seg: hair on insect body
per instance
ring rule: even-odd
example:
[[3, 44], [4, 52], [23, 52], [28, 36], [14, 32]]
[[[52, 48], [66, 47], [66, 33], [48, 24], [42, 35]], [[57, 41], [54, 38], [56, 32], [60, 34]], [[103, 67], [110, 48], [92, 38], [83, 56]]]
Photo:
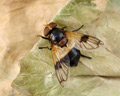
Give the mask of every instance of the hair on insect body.
[[67, 27], [59, 28], [57, 28], [57, 24], [55, 22], [51, 22], [51, 23], [45, 25], [44, 34], [44, 36], [38, 35], [44, 39], [48, 40], [50, 42], [51, 48], [50, 48], [47, 46], [43, 47], [39, 47], [39, 49], [48, 49], [52, 51], [54, 62], [54, 66], [57, 78], [58, 78], [59, 83], [63, 86], [64, 86], [64, 82], [66, 82], [70, 73], [69, 70], [71, 69], [68, 67], [77, 66], [79, 61], [80, 57], [89, 58], [87, 59], [92, 59], [91, 57], [81, 54], [80, 50], [90, 50], [98, 48], [101, 45], [103, 45], [103, 42], [97, 38], [92, 36], [87, 35], [79, 33], [76, 33], [74, 32], [80, 30], [83, 26], [83, 25], [79, 28], [70, 32], [71, 31], [67, 31], [63, 30]]

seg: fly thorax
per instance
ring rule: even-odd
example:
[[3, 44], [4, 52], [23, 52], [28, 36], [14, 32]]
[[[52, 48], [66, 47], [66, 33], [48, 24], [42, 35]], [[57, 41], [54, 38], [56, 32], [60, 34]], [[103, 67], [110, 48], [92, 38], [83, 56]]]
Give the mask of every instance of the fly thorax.
[[57, 28], [53, 28], [55, 29], [51, 30], [50, 37], [51, 40], [56, 44], [58, 44], [65, 36], [62, 31]]

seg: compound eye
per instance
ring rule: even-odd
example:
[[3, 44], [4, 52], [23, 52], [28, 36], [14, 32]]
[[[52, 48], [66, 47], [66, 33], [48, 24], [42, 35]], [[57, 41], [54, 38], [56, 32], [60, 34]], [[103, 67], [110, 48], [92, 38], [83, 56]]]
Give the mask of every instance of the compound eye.
[[48, 24], [50, 25], [49, 26], [52, 28], [56, 27], [58, 25], [56, 23], [52, 22]]
[[44, 35], [47, 36], [52, 29], [57, 26], [57, 24], [53, 22], [50, 23], [46, 25], [44, 26], [46, 26], [44, 30]]
[[45, 27], [44, 31], [44, 35], [47, 36], [49, 34], [50, 30], [48, 27]]

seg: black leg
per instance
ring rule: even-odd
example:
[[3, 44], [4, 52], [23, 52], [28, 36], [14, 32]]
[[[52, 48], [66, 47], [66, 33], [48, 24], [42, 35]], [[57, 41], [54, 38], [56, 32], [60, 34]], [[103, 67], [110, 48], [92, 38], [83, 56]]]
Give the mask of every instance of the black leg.
[[72, 31], [73, 32], [75, 32], [81, 29], [84, 25], [81, 26], [81, 27], [77, 29]]
[[37, 35], [37, 37], [40, 37], [44, 39], [48, 40], [50, 39], [41, 35]]
[[47, 45], [46, 47], [39, 47], [39, 49], [47, 49], [51, 50], [51, 47], [50, 49]]
[[64, 31], [65, 28], [68, 28], [65, 26], [60, 29]]
[[82, 53], [81, 56], [89, 59], [93, 59], [91, 57], [83, 55]]

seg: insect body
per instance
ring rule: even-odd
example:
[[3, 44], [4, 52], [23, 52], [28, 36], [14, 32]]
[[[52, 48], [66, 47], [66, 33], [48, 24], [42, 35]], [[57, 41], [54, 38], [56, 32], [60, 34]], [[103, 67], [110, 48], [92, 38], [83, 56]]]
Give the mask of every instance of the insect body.
[[44, 30], [44, 33], [45, 37], [44, 37], [40, 35], [37, 35], [43, 38], [44, 39], [49, 40], [50, 44], [51, 44], [51, 48], [47, 47], [39, 47], [39, 49], [47, 48], [51, 50], [52, 50], [53, 57], [55, 66], [55, 69], [58, 80], [62, 86], [64, 86], [64, 82], [68, 80], [69, 72], [69, 67], [72, 66], [77, 66], [78, 62], [80, 58], [80, 57], [84, 57], [90, 59], [92, 58], [87, 56], [86, 56], [82, 54], [81, 54], [80, 50], [90, 50], [95, 49], [99, 47], [99, 45], [102, 45], [103, 43], [102, 41], [92, 36], [86, 35], [84, 34], [74, 33], [74, 31], [76, 31], [82, 28], [84, 26], [82, 26], [78, 29], [73, 31], [73, 32], [65, 31], [64, 28], [66, 27], [60, 28], [56, 28], [57, 24], [53, 22], [49, 23], [51, 24], [47, 24]]

